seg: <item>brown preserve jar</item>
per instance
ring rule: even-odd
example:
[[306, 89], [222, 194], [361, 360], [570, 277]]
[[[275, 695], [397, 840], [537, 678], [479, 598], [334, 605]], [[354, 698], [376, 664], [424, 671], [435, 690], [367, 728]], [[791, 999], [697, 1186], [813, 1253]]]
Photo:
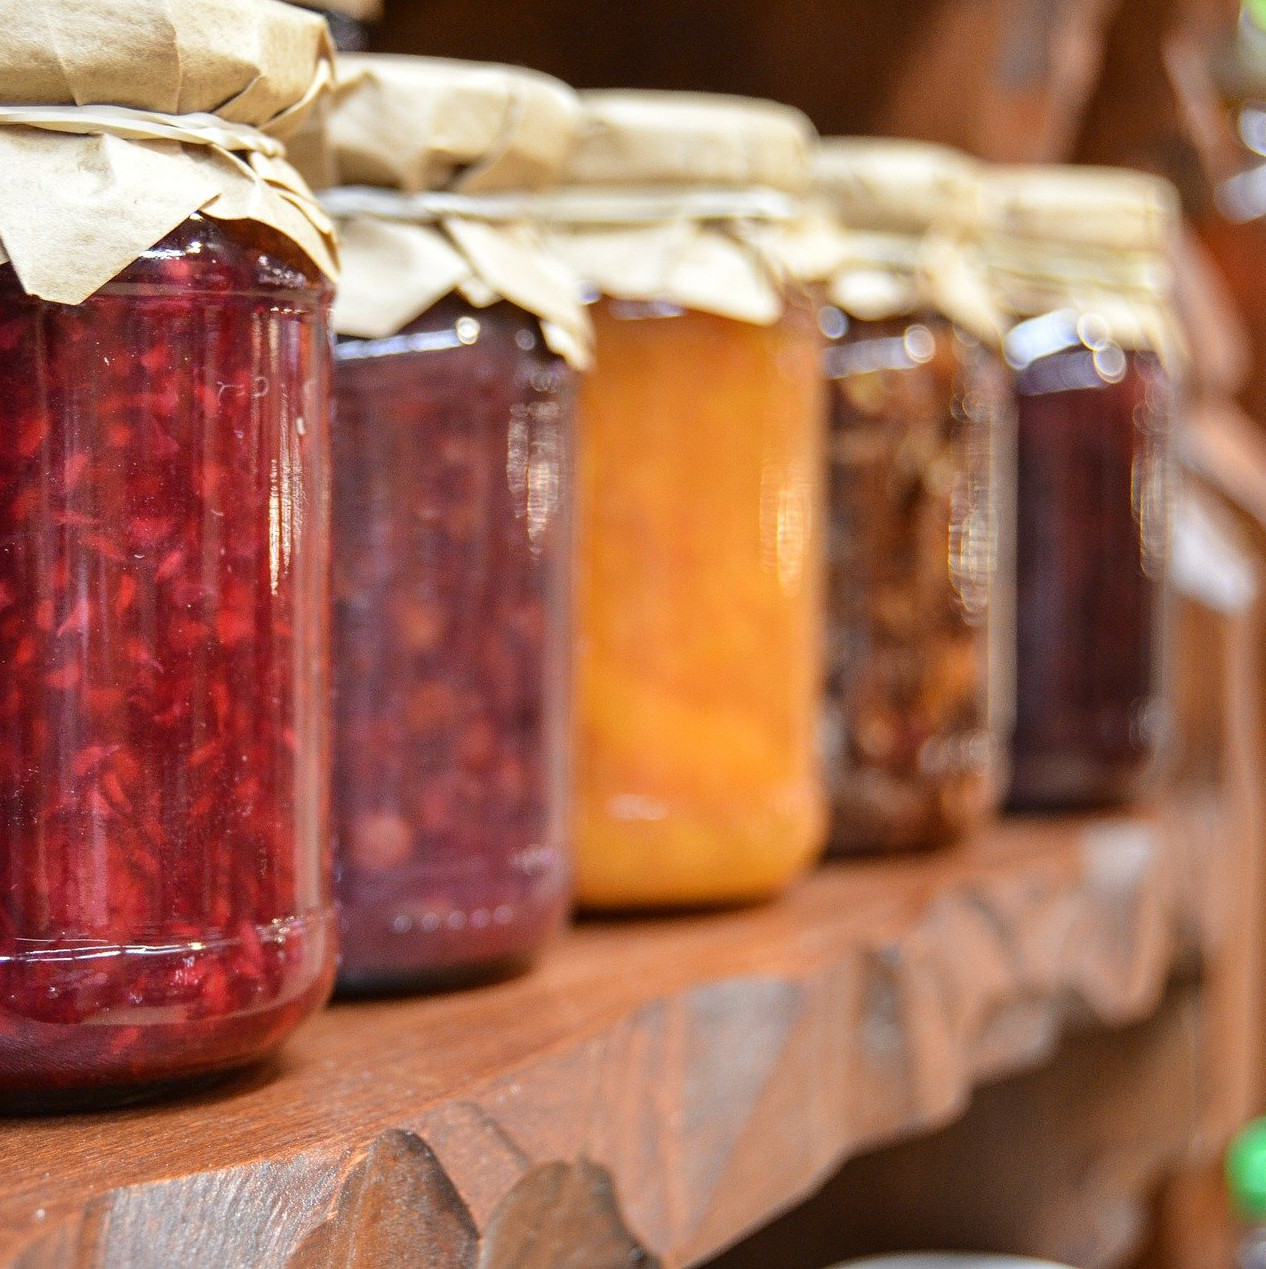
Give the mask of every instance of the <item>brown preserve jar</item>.
[[1000, 791], [1000, 737], [1012, 710], [1007, 664], [1011, 578], [999, 564], [999, 520], [1011, 501], [1012, 474], [999, 359], [990, 346], [954, 319], [945, 255], [973, 225], [977, 180], [975, 165], [957, 152], [918, 143], [836, 139], [822, 142], [815, 159], [817, 208], [838, 234], [818, 321], [828, 341], [823, 364], [830, 391], [828, 669], [824, 737], [833, 847], [858, 853], [926, 847], [951, 840], [981, 821], [995, 807]]

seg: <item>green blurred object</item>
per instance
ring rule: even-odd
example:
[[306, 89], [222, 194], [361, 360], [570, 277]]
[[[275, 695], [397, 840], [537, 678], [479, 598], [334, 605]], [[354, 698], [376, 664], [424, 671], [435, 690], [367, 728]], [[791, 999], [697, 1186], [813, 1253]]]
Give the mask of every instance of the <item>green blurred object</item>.
[[1244, 0], [1243, 11], [1245, 17], [1256, 25], [1260, 29], [1266, 32], [1266, 0]]
[[1266, 1217], [1266, 1118], [1260, 1118], [1246, 1125], [1233, 1141], [1226, 1158], [1226, 1179], [1237, 1210], [1245, 1220], [1260, 1220]]

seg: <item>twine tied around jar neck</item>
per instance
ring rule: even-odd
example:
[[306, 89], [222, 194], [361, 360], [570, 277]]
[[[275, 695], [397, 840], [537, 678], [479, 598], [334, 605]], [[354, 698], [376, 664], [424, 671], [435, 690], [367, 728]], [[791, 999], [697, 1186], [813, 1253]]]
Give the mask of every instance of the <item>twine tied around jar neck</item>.
[[446, 191], [405, 192], [381, 187], [347, 186], [323, 191], [319, 197], [328, 214], [338, 217], [365, 215], [407, 223], [430, 223], [449, 217], [494, 221], [534, 221], [563, 225], [618, 225], [655, 224], [680, 220], [703, 221], [780, 221], [793, 219], [799, 210], [796, 199], [778, 190], [762, 188], [698, 188], [669, 186], [659, 189], [612, 187], [581, 187], [530, 194], [510, 193], [465, 194]]
[[540, 232], [534, 194], [513, 192], [466, 194], [443, 191], [407, 192], [384, 187], [344, 186], [323, 190], [317, 197], [322, 209], [340, 228], [346, 269], [333, 313], [334, 327], [341, 334], [368, 340], [391, 338], [445, 295], [455, 291], [477, 308], [505, 299], [539, 318], [546, 345], [576, 368], [585, 370], [591, 362], [592, 328], [581, 301], [581, 281], [549, 250]]
[[532, 202], [531, 215], [547, 234], [554, 249], [584, 281], [589, 294], [628, 300], [662, 301], [756, 325], [768, 325], [781, 319], [789, 286], [798, 284], [795, 272], [783, 254], [784, 236], [803, 214], [803, 201], [798, 195], [767, 186], [688, 185], [669, 182], [644, 186], [571, 185], [542, 193]]
[[1126, 349], [1150, 349], [1176, 374], [1188, 363], [1190, 353], [1183, 330], [1172, 308], [1172, 269], [1166, 256], [1152, 252], [1094, 250], [1021, 240], [995, 240], [984, 245], [990, 292], [1000, 311], [1005, 314], [1007, 327], [1029, 318], [1063, 309], [1096, 315], [1105, 322], [1110, 339]]
[[0, 126], [19, 126], [83, 136], [110, 135], [129, 140], [174, 142], [215, 147], [230, 153], [252, 153], [275, 159], [285, 158], [286, 148], [282, 142], [252, 125], [226, 120], [217, 115], [205, 112], [177, 115], [142, 109], [101, 104], [97, 105], [0, 105]]
[[910, 316], [931, 308], [955, 323], [961, 330], [999, 350], [1008, 322], [990, 292], [980, 254], [966, 232], [933, 227], [922, 231], [848, 228], [818, 202], [783, 234], [781, 246], [793, 274], [805, 285], [820, 286], [828, 300], [852, 317], [868, 322]]
[[1137, 295], [1152, 302], [1168, 298], [1172, 279], [1169, 263], [1163, 256], [1153, 253], [1062, 248], [1054, 244], [995, 240], [986, 244], [985, 251], [991, 273], [1004, 285], [1026, 283], [1038, 287], [1071, 291], [1086, 287], [1117, 290]]

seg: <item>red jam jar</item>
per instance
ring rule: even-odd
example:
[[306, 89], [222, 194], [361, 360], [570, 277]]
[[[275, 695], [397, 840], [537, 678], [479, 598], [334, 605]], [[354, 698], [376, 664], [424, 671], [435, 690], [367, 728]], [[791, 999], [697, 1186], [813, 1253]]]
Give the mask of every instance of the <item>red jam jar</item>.
[[327, 802], [328, 285], [292, 244], [260, 226], [193, 217], [79, 306], [51, 303], [25, 294], [9, 265], [0, 270], [0, 900], [0, 1101], [11, 1107], [80, 1094], [103, 1099], [231, 1068], [266, 1055], [329, 994], [334, 947], [325, 858]]
[[[320, 214], [274, 141], [242, 123], [209, 130], [198, 110], [232, 98], [242, 64], [179, 34], [167, 55], [155, 55], [143, 82], [160, 109], [168, 83], [189, 84], [188, 116], [165, 121], [188, 141], [130, 152], [153, 119], [121, 108], [81, 124], [69, 96], [48, 130], [29, 125], [18, 157], [32, 206], [15, 222], [11, 204], [0, 210], [0, 237], [14, 259], [0, 266], [0, 1109], [21, 1112], [109, 1104], [208, 1079], [269, 1056], [332, 987], [335, 939], [328, 853], [329, 269]], [[254, 81], [274, 109], [299, 85], [302, 50], [310, 51], [313, 83], [330, 56], [323, 23], [298, 9], [238, 0], [243, 32], [259, 34]], [[37, 103], [65, 91], [38, 78], [128, 66], [134, 34], [79, 39], [83, 8], [72, 0], [49, 0], [38, 12], [66, 35], [59, 61], [23, 83]], [[176, 211], [175, 228], [150, 238], [153, 205], [188, 197], [198, 207], [250, 195], [250, 220]], [[67, 264], [50, 277], [24, 243], [28, 225], [41, 224], [41, 249]], [[89, 195], [62, 198], [69, 169], [93, 170]], [[161, 189], [130, 188], [126, 157], [147, 168]], [[0, 82], [14, 83], [9, 45], [0, 32]], [[118, 162], [107, 173], [92, 166], [104, 142]], [[170, 0], [176, 17], [196, 18], [196, 0]], [[269, 180], [250, 176], [249, 160], [267, 154]], [[190, 193], [188, 153], [205, 159]], [[287, 43], [282, 66], [265, 50]]]
[[[494, 148], [530, 193], [564, 151], [573, 126], [572, 94], [554, 81], [520, 72], [407, 58], [347, 58], [330, 123], [333, 166], [347, 183], [324, 196], [347, 229], [344, 295], [337, 310], [334, 559], [335, 698], [334, 769], [337, 890], [343, 932], [339, 987], [349, 992], [429, 989], [499, 977], [525, 967], [562, 923], [569, 907], [571, 874], [568, 830], [572, 444], [575, 373], [547, 342], [557, 336], [527, 272], [515, 298], [477, 305], [458, 289], [436, 298], [429, 263], [411, 273], [407, 262], [456, 254], [487, 287], [515, 281], [494, 271], [480, 244], [527, 252], [528, 274], [549, 265], [522, 227], [484, 220], [471, 237], [428, 214], [426, 194], [507, 195], [525, 189], [517, 183], [465, 194], [460, 174], [485, 169]], [[365, 188], [366, 101], [391, 101], [393, 120], [417, 117], [419, 127], [394, 138], [395, 184]], [[465, 111], [473, 99], [485, 106], [481, 127], [465, 128], [464, 149], [441, 162], [431, 150], [443, 133], [425, 122]], [[385, 275], [377, 252], [383, 236], [402, 263]], [[584, 327], [583, 309], [571, 288], [572, 322]]]
[[995, 290], [1013, 321], [1005, 343], [1017, 417], [1017, 709], [1012, 751], [1011, 804], [1020, 809], [1057, 809], [1116, 805], [1143, 796], [1158, 768], [1170, 727], [1164, 663], [1171, 492], [1169, 446], [1178, 401], [1177, 348], [1169, 302], [1166, 252], [1176, 227], [1176, 199], [1167, 183], [1139, 174], [1104, 169], [1055, 169], [997, 171], [986, 183], [990, 237], [987, 248]]

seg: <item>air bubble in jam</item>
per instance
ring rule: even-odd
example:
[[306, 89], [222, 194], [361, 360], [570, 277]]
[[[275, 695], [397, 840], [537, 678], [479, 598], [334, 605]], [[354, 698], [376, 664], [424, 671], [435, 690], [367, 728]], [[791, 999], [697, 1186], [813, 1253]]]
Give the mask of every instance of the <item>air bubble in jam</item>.
[[450, 297], [390, 340], [339, 344], [334, 535], [336, 852], [343, 941], [340, 985], [351, 991], [436, 986], [491, 975], [524, 965], [562, 921], [569, 899], [567, 811], [572, 373], [542, 346], [534, 319], [506, 303], [471, 314], [463, 302]]
[[328, 287], [297, 251], [266, 229], [193, 217], [80, 306], [58, 305], [24, 294], [10, 266], [0, 269], [0, 1104], [15, 1110], [116, 1099], [232, 1068], [267, 1055], [329, 993], [334, 940], [326, 874], [327, 516]]

